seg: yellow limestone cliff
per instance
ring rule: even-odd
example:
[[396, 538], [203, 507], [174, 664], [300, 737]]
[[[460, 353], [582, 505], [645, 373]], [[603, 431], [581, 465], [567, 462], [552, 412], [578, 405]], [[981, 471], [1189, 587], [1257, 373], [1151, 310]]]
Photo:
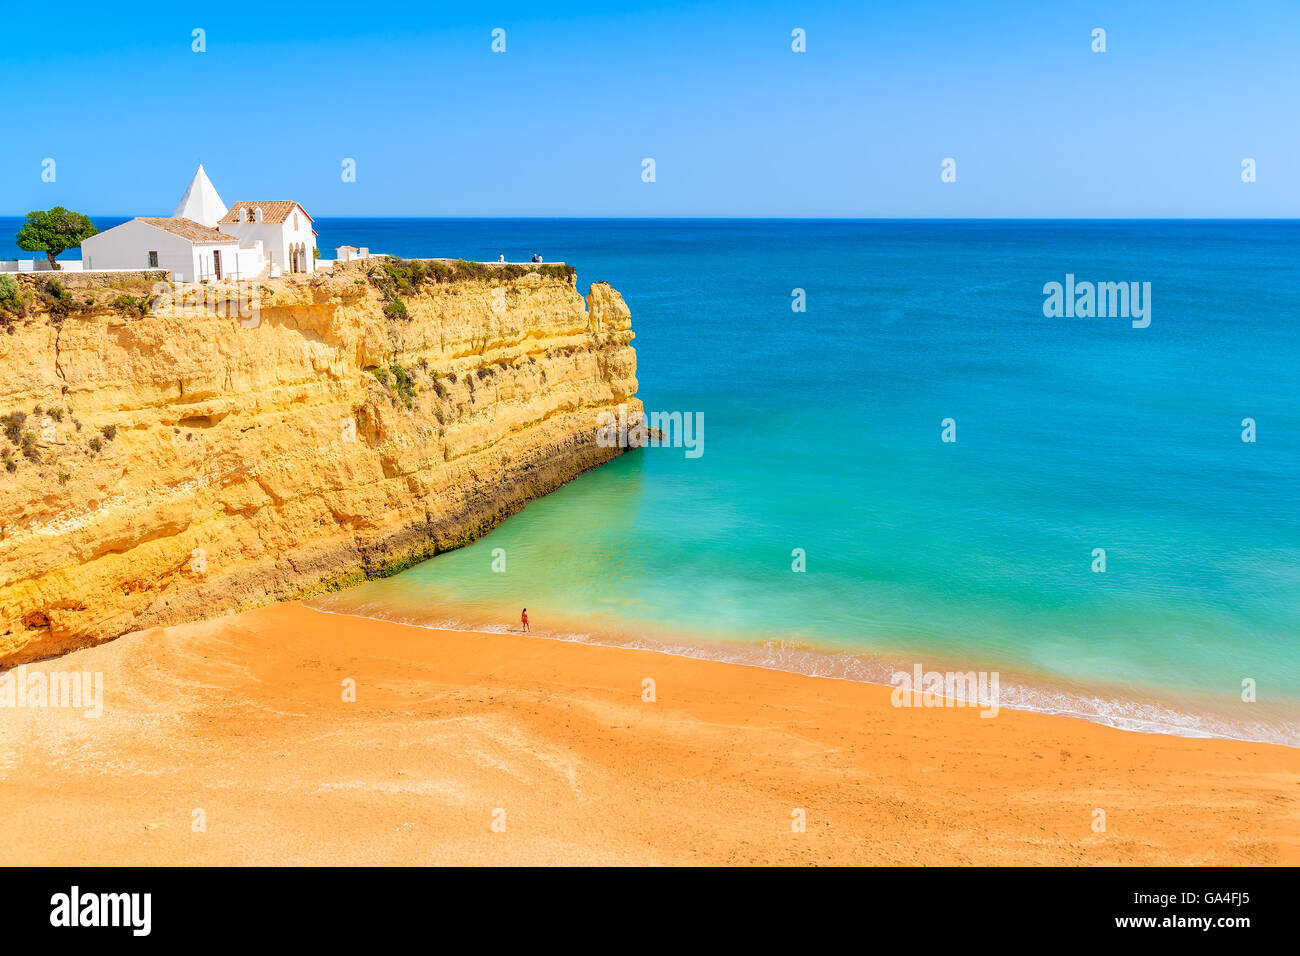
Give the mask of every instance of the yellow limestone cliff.
[[443, 276], [396, 297], [375, 280], [377, 266], [351, 265], [334, 272], [254, 282], [243, 312], [195, 303], [211, 291], [177, 285], [172, 295], [139, 300], [69, 274], [61, 300], [31, 284], [28, 313], [0, 328], [0, 600], [0, 667], [82, 647], [141, 628], [184, 621], [360, 582], [473, 540], [527, 503], [622, 451], [597, 444], [599, 414], [627, 404], [631, 418], [640, 417], [630, 314], [620, 295], [606, 284], [594, 284], [584, 302], [569, 274]]

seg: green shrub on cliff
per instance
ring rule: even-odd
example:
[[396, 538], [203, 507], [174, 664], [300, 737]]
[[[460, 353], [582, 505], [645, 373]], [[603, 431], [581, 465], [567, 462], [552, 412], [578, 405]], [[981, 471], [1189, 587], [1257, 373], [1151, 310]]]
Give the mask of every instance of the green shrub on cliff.
[[10, 334], [15, 334], [13, 319], [27, 316], [31, 295], [11, 276], [0, 275], [0, 327]]
[[379, 383], [389, 390], [394, 401], [399, 400], [409, 409], [414, 409], [416, 392], [414, 379], [410, 372], [399, 364], [394, 363], [387, 369], [378, 367], [369, 369]]
[[395, 363], [391, 367], [395, 382], [395, 389], [397, 396], [408, 409], [413, 408], [415, 403], [415, 390], [414, 381], [409, 372], [400, 365]]
[[145, 298], [139, 298], [124, 294], [114, 298], [110, 304], [115, 311], [122, 315], [133, 318], [143, 318], [149, 311], [149, 300]]
[[51, 316], [55, 318], [63, 318], [70, 312], [73, 306], [73, 299], [72, 295], [57, 278], [47, 278], [41, 283], [39, 290], [42, 308]]
[[387, 259], [383, 261], [368, 273], [369, 277], [389, 301], [398, 300], [399, 296], [415, 292], [423, 278], [423, 264], [417, 261]]
[[385, 306], [384, 313], [390, 320], [409, 320], [409, 312], [404, 302], [399, 298], [395, 298]]
[[22, 412], [13, 412], [0, 419], [3, 424], [3, 431], [6, 438], [15, 446], [21, 443], [22, 427], [26, 419], [26, 414]]
[[26, 301], [22, 291], [18, 284], [10, 275], [0, 275], [0, 313], [7, 313], [13, 315], [20, 315], [25, 314]]
[[410, 260], [390, 257], [380, 261], [368, 274], [375, 286], [390, 300], [417, 292], [422, 286], [468, 280], [510, 280], [520, 278], [534, 272], [547, 277], [560, 278], [571, 284], [577, 273], [572, 265], [550, 264], [494, 264], [457, 260], [453, 261], [433, 260]]

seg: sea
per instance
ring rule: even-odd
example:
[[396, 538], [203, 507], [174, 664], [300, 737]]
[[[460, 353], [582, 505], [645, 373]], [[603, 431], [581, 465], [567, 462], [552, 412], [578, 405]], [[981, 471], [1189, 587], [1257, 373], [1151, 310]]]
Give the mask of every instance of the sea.
[[[914, 671], [996, 674], [1000, 707], [1070, 715], [1128, 730], [1300, 744], [1300, 221], [342, 219], [317, 220], [322, 255], [343, 244], [409, 257], [564, 261], [576, 267], [580, 292], [602, 279], [620, 290], [632, 312], [640, 397], [648, 412], [681, 413], [698, 425], [697, 446], [635, 449], [534, 502], [479, 541], [403, 572], [311, 601], [321, 611], [445, 628], [511, 632], [526, 606], [536, 636], [626, 646], [887, 685]], [[1051, 283], [1078, 294], [1090, 284], [1123, 283], [1145, 314], [1093, 308], [1052, 308]]]

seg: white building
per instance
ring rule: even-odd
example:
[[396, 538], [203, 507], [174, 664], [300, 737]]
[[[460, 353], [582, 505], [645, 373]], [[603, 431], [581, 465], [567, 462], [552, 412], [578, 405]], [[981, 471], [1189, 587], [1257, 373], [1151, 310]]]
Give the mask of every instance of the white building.
[[188, 219], [172, 217], [168, 218], [136, 218], [87, 239], [82, 243], [82, 266], [84, 271], [162, 268], [168, 270], [176, 280], [188, 282], [218, 280], [229, 277], [250, 278], [249, 274], [239, 275], [241, 265], [248, 269], [258, 266], [254, 276], [261, 272], [261, 264], [246, 257], [241, 264], [239, 243], [236, 238]]
[[370, 257], [370, 253], [369, 248], [365, 247], [358, 248], [348, 245], [336, 248], [336, 262], [341, 262], [345, 263], [368, 258]]
[[260, 241], [272, 273], [278, 269], [292, 273], [313, 272], [316, 233], [312, 227], [313, 220], [299, 204], [291, 200], [253, 202], [243, 201], [235, 203], [220, 220], [218, 229], [239, 238], [241, 246], [250, 246]]
[[170, 271], [174, 280], [186, 282], [247, 279], [290, 272], [314, 272], [315, 235], [311, 218], [298, 203], [290, 201], [244, 202], [227, 209], [200, 165], [171, 218], [140, 217], [86, 239], [81, 245], [83, 270], [164, 268]]

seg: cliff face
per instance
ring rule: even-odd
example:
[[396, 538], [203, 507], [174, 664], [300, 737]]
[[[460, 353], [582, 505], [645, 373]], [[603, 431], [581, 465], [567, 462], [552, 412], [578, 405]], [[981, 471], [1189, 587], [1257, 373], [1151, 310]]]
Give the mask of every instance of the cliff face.
[[621, 451], [597, 446], [598, 414], [624, 403], [639, 414], [629, 310], [608, 285], [593, 285], [585, 302], [566, 277], [533, 273], [512, 279], [468, 278], [425, 284], [400, 296], [407, 314], [395, 314], [362, 265], [328, 274], [259, 281], [253, 315], [220, 315], [211, 307], [162, 308], [141, 317], [108, 305], [115, 290], [82, 292], [66, 277], [77, 311], [57, 319], [36, 307], [0, 336], [0, 412], [9, 435], [0, 444], [0, 665], [7, 666], [83, 646], [144, 627], [173, 623], [358, 582], [468, 542], [541, 495]]

